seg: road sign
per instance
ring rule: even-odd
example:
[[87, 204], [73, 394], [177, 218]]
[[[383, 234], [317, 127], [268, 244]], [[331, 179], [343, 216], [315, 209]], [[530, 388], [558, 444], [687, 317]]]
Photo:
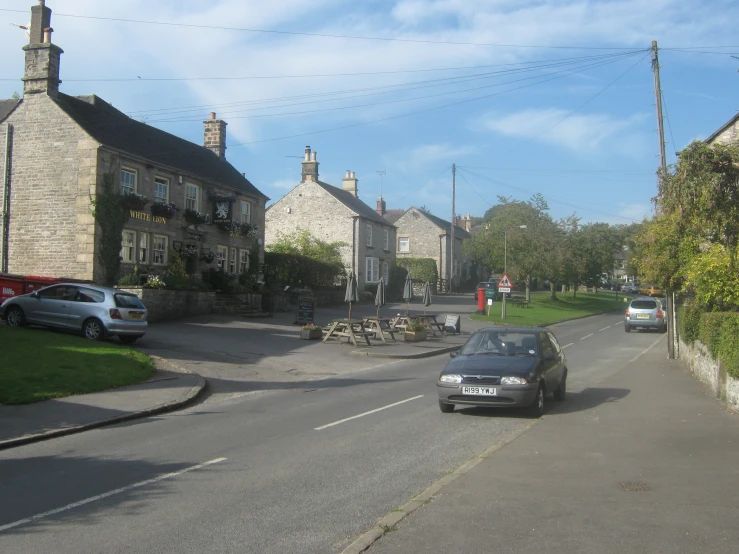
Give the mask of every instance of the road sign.
[[[513, 284], [506, 273], [504, 273], [502, 277], [498, 283], [498, 288], [500, 291], [503, 287], [510, 288], [508, 289], [513, 288]], [[510, 290], [506, 291], [502, 291], [504, 292], [510, 292]]]
[[511, 291], [511, 287], [498, 287], [498, 291], [502, 293], [510, 293]]

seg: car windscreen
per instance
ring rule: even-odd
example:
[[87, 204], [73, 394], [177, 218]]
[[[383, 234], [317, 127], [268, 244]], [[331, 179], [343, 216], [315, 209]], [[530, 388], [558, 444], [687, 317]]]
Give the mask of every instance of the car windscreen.
[[518, 332], [502, 330], [496, 331], [480, 331], [472, 335], [468, 341], [460, 351], [460, 355], [489, 354], [495, 354], [511, 356], [516, 355], [535, 355], [539, 352], [535, 333], [527, 332]]
[[649, 309], [647, 310], [656, 309], [657, 305], [656, 301], [652, 300], [636, 300], [631, 302], [631, 308], [636, 309]]
[[144, 305], [139, 299], [139, 298], [132, 294], [118, 293], [114, 295], [115, 302], [117, 307], [122, 308], [145, 309]]

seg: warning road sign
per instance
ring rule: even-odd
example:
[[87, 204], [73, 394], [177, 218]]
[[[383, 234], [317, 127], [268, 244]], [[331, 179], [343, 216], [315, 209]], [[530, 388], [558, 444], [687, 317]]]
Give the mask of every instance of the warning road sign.
[[498, 287], [500, 291], [501, 287], [506, 288], [511, 288], [514, 286], [513, 284], [506, 273], [504, 273], [502, 277], [498, 283]]

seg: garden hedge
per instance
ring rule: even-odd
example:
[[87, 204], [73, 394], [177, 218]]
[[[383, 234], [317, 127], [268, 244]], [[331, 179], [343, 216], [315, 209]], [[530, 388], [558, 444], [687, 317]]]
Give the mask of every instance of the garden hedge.
[[727, 373], [733, 377], [739, 378], [739, 312], [702, 312], [699, 306], [693, 304], [680, 307], [678, 311], [678, 320], [682, 337], [685, 342], [691, 343], [698, 339], [707, 347], [714, 360], [720, 360]]

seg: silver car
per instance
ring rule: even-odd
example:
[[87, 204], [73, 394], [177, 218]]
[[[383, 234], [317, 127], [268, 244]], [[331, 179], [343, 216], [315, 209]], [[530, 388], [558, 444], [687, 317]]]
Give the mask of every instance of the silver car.
[[11, 328], [33, 324], [82, 332], [85, 337], [92, 340], [100, 340], [116, 334], [123, 343], [132, 343], [144, 335], [147, 329], [147, 311], [143, 303], [135, 295], [115, 289], [90, 285], [70, 284], [50, 286], [28, 294], [11, 297], [0, 305], [0, 315]]
[[633, 283], [626, 283], [621, 286], [621, 291], [625, 293], [629, 293], [633, 294], [638, 293], [639, 289], [639, 287]]
[[633, 329], [638, 328], [645, 328], [654, 329], [663, 332], [667, 331], [665, 313], [661, 301], [655, 298], [643, 297], [638, 297], [631, 301], [625, 313], [625, 332], [629, 332]]

